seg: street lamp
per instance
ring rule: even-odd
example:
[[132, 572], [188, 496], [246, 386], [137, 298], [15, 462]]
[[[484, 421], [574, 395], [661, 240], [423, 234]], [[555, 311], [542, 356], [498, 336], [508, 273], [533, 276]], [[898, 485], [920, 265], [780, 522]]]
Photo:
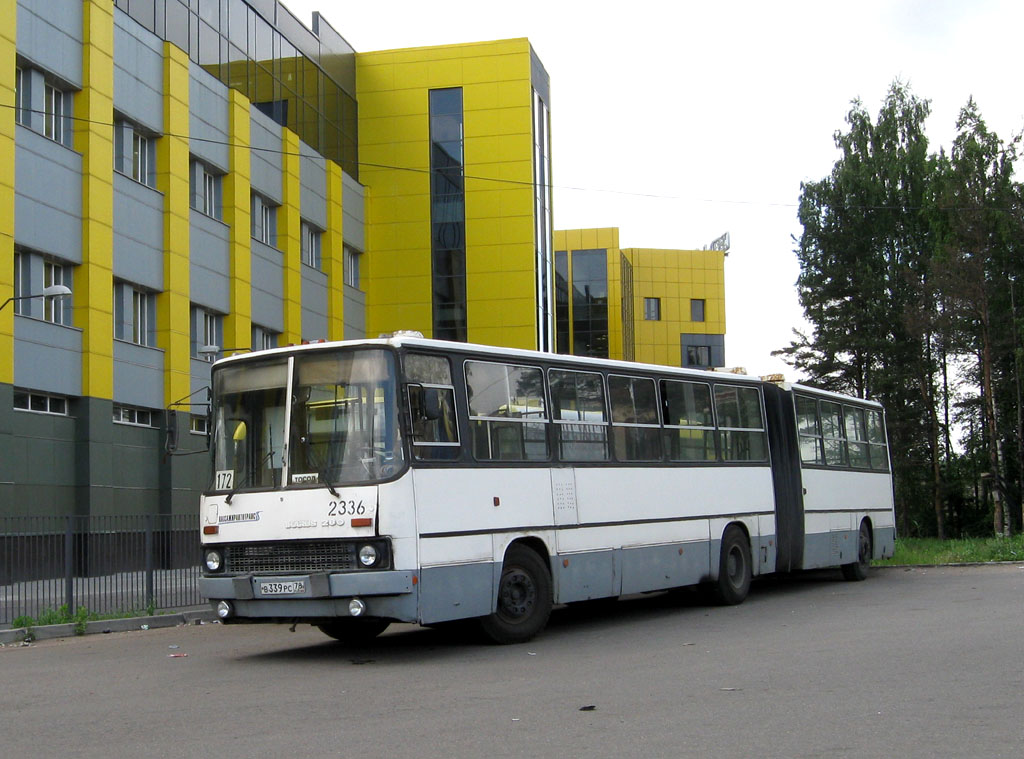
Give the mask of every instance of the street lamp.
[[57, 297], [64, 298], [69, 296], [73, 293], [68, 286], [58, 284], [45, 287], [42, 293], [9, 297], [0, 307], [0, 311], [13, 301], [17, 301], [35, 298], [53, 298]]
[[224, 348], [215, 344], [205, 344], [197, 350], [198, 355], [202, 358], [209, 361], [214, 360], [222, 353], [246, 351], [252, 350], [249, 348], [231, 348], [233, 347]]

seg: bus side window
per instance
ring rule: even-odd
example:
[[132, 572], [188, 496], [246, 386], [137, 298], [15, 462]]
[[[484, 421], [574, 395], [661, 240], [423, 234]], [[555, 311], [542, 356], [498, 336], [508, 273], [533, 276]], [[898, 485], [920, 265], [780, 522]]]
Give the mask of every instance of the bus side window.
[[409, 413], [412, 425], [412, 443], [414, 456], [421, 460], [450, 460], [458, 457], [460, 448], [458, 429], [455, 412], [454, 389], [450, 387], [440, 387], [411, 384], [407, 386]]
[[796, 396], [797, 425], [801, 459], [802, 463], [824, 465], [824, 455], [822, 449], [822, 438], [820, 421], [818, 417], [817, 404], [816, 400], [808, 397]]
[[543, 373], [539, 368], [468, 360], [465, 365], [473, 455], [481, 461], [543, 461], [548, 459], [547, 428], [549, 420], [545, 403]]
[[656, 461], [661, 459], [661, 434], [655, 385], [653, 379], [609, 375], [608, 380], [612, 411], [613, 437], [616, 458], [621, 461]]
[[412, 427], [411, 445], [413, 456], [419, 460], [453, 460], [460, 457], [461, 448], [456, 413], [455, 397], [449, 361], [446, 357], [409, 352], [404, 358], [404, 366], [409, 419]]
[[765, 427], [761, 408], [759, 391], [755, 388], [729, 385], [715, 385], [715, 403], [722, 459], [728, 461], [763, 461], [767, 459], [767, 449]]
[[661, 384], [662, 391], [666, 446], [670, 461], [716, 461], [715, 432], [711, 401], [710, 386], [702, 383], [663, 380]]
[[600, 374], [551, 369], [548, 374], [553, 407], [552, 414], [554, 419], [559, 458], [563, 461], [604, 461], [608, 459], [608, 432], [602, 379]]

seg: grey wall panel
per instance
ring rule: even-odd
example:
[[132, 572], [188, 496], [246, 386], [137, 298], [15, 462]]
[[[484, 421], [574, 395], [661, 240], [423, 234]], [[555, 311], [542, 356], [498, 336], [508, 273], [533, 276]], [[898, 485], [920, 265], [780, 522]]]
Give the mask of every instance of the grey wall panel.
[[19, 387], [72, 396], [81, 395], [81, 374], [82, 332], [78, 329], [54, 324], [37, 319], [14, 316], [14, 384]]
[[[42, 68], [80, 89], [82, 82], [82, 70], [83, 50], [81, 41], [83, 17], [82, 0], [17, 0], [17, 43], [18, 53], [28, 58]], [[10, 19], [3, 19], [3, 23], [9, 23]]]
[[[204, 404], [207, 400], [205, 389], [211, 386], [211, 371], [212, 363], [207, 361], [193, 358], [190, 362], [190, 373], [191, 377], [190, 388], [192, 394], [189, 401], [193, 404]], [[193, 405], [191, 412], [204, 415], [207, 409], [201, 405]], [[222, 346], [226, 347], [236, 347], [234, 346]]]
[[162, 102], [163, 72], [162, 44], [158, 38], [130, 19], [126, 14], [116, 13], [114, 36], [114, 106], [116, 110], [157, 134], [163, 131], [163, 106]]
[[190, 143], [190, 152], [212, 165], [226, 172], [229, 167], [228, 128], [228, 88], [203, 69], [193, 62], [190, 66]]
[[192, 209], [190, 217], [190, 301], [226, 314], [229, 310], [229, 228], [224, 224]]
[[82, 158], [79, 154], [21, 126], [16, 128], [15, 198], [15, 242], [81, 264], [81, 215], [82, 201], [81, 188]]
[[164, 352], [159, 349], [141, 346], [128, 342], [114, 340], [114, 384], [113, 399], [115, 403], [119, 403], [150, 408], [160, 408], [164, 406], [163, 380], [164, 362]]
[[284, 327], [282, 290], [283, 284], [282, 257], [280, 252], [254, 241], [251, 262], [252, 272], [252, 322], [281, 333]]
[[253, 149], [251, 153], [251, 188], [278, 204], [282, 203], [282, 129], [279, 125], [257, 109], [251, 107], [251, 132], [250, 139]]
[[343, 234], [344, 242], [362, 251], [366, 251], [365, 236], [365, 216], [364, 187], [343, 171], [342, 176], [343, 190], [342, 199], [344, 215], [343, 222]]
[[113, 256], [114, 276], [159, 291], [163, 291], [163, 195], [156, 191], [116, 172], [114, 178], [114, 213]]
[[300, 143], [301, 161], [301, 216], [322, 229], [326, 229], [327, 225], [326, 200], [327, 194], [325, 161], [318, 153], [304, 143]]
[[302, 338], [308, 340], [327, 339], [327, 303], [328, 291], [326, 274], [303, 264], [302, 269], [302, 319], [301, 326]]
[[366, 298], [365, 293], [349, 286], [344, 286], [344, 339], [357, 339], [367, 337], [366, 330]]

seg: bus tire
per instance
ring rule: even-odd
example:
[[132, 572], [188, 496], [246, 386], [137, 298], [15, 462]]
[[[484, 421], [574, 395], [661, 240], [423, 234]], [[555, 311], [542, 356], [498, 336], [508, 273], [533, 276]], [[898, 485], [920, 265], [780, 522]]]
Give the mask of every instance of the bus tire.
[[335, 621], [317, 625], [318, 629], [329, 637], [344, 643], [356, 645], [368, 642], [382, 633], [390, 624], [389, 620], [377, 618], [342, 618]]
[[497, 606], [495, 612], [480, 619], [480, 626], [487, 639], [498, 644], [513, 644], [528, 641], [538, 634], [546, 625], [551, 614], [553, 596], [550, 572], [538, 554], [525, 546], [514, 544], [507, 551], [499, 580]]
[[848, 581], [862, 581], [867, 578], [873, 551], [873, 545], [871, 533], [868, 522], [864, 519], [860, 526], [858, 536], [858, 557], [856, 562], [840, 566], [843, 578]]
[[749, 542], [743, 530], [734, 525], [727, 529], [722, 539], [719, 572], [717, 580], [713, 588], [714, 599], [721, 605], [736, 605], [742, 603], [749, 591], [752, 575], [752, 562]]

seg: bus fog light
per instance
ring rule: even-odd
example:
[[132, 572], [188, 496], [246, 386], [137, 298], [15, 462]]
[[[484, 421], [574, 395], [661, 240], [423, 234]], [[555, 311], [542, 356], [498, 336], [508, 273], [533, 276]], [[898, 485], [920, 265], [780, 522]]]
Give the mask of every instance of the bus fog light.
[[234, 612], [232, 604], [228, 601], [222, 600], [217, 603], [216, 609], [217, 616], [221, 619], [226, 619], [232, 616]]
[[366, 606], [365, 602], [358, 598], [354, 598], [349, 603], [349, 612], [351, 616], [356, 617], [360, 616], [365, 612]]
[[378, 557], [378, 551], [371, 545], [365, 545], [360, 548], [358, 555], [360, 563], [365, 567], [370, 567], [376, 564]]
[[217, 550], [212, 549], [207, 551], [206, 551], [204, 559], [207, 570], [211, 572], [217, 572], [223, 567], [223, 558], [221, 552]]

